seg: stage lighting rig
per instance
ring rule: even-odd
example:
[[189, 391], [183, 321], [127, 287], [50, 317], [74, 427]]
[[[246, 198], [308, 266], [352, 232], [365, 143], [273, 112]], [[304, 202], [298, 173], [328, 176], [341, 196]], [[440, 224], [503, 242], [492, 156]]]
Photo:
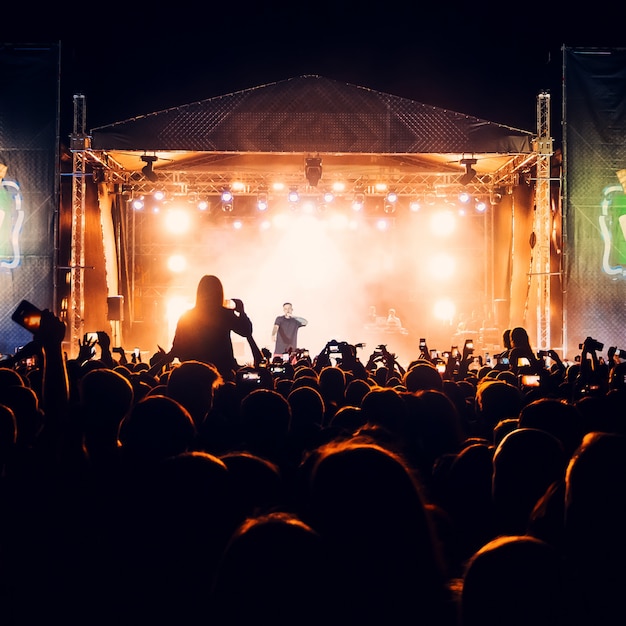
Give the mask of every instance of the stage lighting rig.
[[460, 161], [461, 164], [465, 165], [466, 171], [459, 180], [460, 184], [465, 185], [469, 184], [476, 176], [477, 174], [473, 167], [471, 167], [477, 163], [477, 160], [475, 158], [465, 158]]
[[322, 175], [322, 162], [321, 158], [307, 158], [305, 162], [305, 175], [308, 182], [310, 186], [316, 187]]
[[157, 156], [148, 155], [144, 155], [140, 157], [142, 161], [147, 164], [141, 170], [143, 174], [146, 179], [152, 182], [158, 181], [158, 177], [157, 173], [153, 169], [153, 164], [158, 160]]

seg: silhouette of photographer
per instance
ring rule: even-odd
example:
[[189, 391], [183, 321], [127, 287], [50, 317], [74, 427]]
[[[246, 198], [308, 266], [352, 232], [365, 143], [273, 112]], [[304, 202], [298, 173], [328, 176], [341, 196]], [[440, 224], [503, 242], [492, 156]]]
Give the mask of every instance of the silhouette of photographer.
[[222, 282], [214, 275], [205, 275], [200, 279], [197, 290], [195, 307], [187, 311], [179, 318], [171, 350], [165, 358], [170, 362], [176, 357], [181, 361], [195, 360], [214, 364], [225, 380], [234, 380], [236, 371], [239, 367], [234, 356], [230, 331], [247, 338], [252, 336], [252, 322], [244, 311], [244, 306], [242, 300], [232, 300], [235, 304], [234, 310], [224, 306], [224, 292]]

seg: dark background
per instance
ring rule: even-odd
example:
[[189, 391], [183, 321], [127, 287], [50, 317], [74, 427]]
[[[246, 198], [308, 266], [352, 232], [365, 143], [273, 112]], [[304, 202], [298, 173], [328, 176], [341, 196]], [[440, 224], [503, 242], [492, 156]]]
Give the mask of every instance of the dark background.
[[538, 93], [547, 89], [552, 94], [552, 135], [559, 140], [562, 61], [562, 47], [611, 47], [624, 45], [622, 13], [616, 3], [602, 4], [602, 11], [560, 2], [494, 5], [469, 1], [425, 4], [400, 2], [369, 3], [337, 0], [314, 2], [214, 3], [157, 5], [152, 3], [67, 5], [57, 3], [39, 8], [36, 17], [31, 6], [3, 6], [2, 42], [61, 42], [61, 135], [64, 140], [72, 130], [73, 94], [85, 94], [87, 129], [144, 114], [305, 74], [316, 74], [530, 131], [536, 130], [536, 101]]

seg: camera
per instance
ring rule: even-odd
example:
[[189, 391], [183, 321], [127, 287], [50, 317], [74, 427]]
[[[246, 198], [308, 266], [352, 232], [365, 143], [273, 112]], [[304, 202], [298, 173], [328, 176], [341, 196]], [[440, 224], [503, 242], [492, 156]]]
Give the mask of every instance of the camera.
[[12, 315], [11, 319], [27, 330], [33, 333], [39, 330], [42, 311], [27, 300], [22, 300]]
[[[602, 351], [604, 347], [604, 344], [588, 336], [585, 340], [586, 343], [588, 343], [588, 349], [595, 351]], [[579, 349], [582, 351], [584, 343], [579, 344]]]
[[543, 358], [551, 356], [550, 355], [548, 350], [539, 350], [537, 354], [539, 358]]

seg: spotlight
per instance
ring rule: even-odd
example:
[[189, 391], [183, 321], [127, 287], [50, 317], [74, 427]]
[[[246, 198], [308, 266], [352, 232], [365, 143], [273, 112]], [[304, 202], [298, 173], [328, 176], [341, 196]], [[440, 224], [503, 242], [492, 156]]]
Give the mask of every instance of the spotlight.
[[477, 163], [477, 160], [472, 158], [473, 159], [461, 159], [461, 164], [465, 165], [466, 171], [459, 180], [459, 184], [466, 185], [474, 179], [477, 174], [475, 170], [471, 167]]
[[398, 199], [398, 198], [397, 194], [395, 190], [391, 190], [387, 193], [386, 198], [386, 202], [392, 204], [396, 203]]
[[384, 212], [387, 214], [391, 214], [395, 213], [396, 209], [396, 204], [393, 202], [386, 201], [384, 205]]
[[322, 163], [321, 158], [307, 158], [305, 162], [305, 175], [308, 182], [310, 186], [316, 187], [322, 175]]
[[291, 188], [288, 195], [288, 199], [290, 203], [294, 204], [298, 203], [299, 199], [299, 194], [297, 188]]
[[260, 211], [266, 211], [268, 208], [268, 200], [267, 193], [265, 192], [259, 192], [257, 195], [257, 209]]
[[229, 213], [233, 211], [233, 201], [234, 197], [229, 187], [223, 187], [220, 196], [221, 208], [223, 212]]
[[501, 190], [494, 190], [490, 195], [490, 204], [494, 205], [499, 204], [502, 200], [502, 194]]
[[141, 156], [141, 160], [147, 164], [141, 170], [143, 174], [146, 179], [152, 182], [156, 182], [158, 179], [158, 175], [153, 169], [153, 163], [157, 161], [158, 157], [154, 156], [146, 155]]
[[365, 200], [365, 194], [361, 192], [356, 192], [353, 199], [352, 206], [353, 210], [358, 211], [362, 210], [364, 206]]

